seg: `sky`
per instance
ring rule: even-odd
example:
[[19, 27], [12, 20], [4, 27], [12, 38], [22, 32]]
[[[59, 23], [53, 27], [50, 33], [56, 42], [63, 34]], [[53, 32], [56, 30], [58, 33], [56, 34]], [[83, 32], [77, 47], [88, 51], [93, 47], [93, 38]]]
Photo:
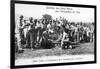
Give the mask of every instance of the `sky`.
[[56, 18], [60, 18], [60, 16], [65, 18], [69, 21], [74, 22], [72, 21], [77, 22], [90, 22], [88, 23], [94, 22], [94, 8], [90, 8], [76, 7], [71, 7], [65, 6], [67, 7], [63, 6], [56, 6], [42, 5], [27, 4], [15, 4], [15, 16], [18, 15], [23, 15], [27, 17], [40, 18], [42, 18], [43, 13], [44, 14], [48, 14], [53, 15], [51, 16], [55, 19]]

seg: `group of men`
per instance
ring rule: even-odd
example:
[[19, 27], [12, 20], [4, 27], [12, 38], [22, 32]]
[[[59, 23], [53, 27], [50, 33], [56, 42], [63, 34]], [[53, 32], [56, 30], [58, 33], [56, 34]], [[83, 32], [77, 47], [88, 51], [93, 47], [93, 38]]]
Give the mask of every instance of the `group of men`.
[[23, 48], [40, 48], [41, 46], [43, 47], [44, 45], [44, 48], [49, 46], [51, 49], [52, 45], [53, 47], [57, 45], [58, 44], [60, 44], [60, 46], [62, 49], [65, 41], [67, 44], [67, 45], [71, 43], [83, 42], [85, 41], [89, 42], [93, 42], [94, 36], [94, 27], [93, 23], [90, 23], [90, 25], [85, 24], [87, 23], [84, 23], [80, 22], [82, 23], [69, 22], [64, 18], [56, 19], [58, 18], [54, 19], [49, 19], [51, 20], [40, 18], [42, 19], [35, 19], [32, 17], [27, 18], [29, 19], [25, 19], [23, 15], [22, 15], [16, 19], [15, 24], [15, 43], [18, 50], [23, 50]]

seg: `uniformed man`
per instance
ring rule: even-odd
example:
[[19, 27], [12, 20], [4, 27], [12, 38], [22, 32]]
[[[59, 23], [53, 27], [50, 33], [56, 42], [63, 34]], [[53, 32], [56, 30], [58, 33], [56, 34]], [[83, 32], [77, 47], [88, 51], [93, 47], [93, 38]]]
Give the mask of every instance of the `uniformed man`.
[[19, 53], [23, 51], [22, 44], [23, 34], [23, 30], [24, 26], [23, 23], [24, 25], [23, 20], [24, 17], [22, 15], [18, 18], [16, 18], [16, 22], [15, 25], [16, 23], [15, 28], [15, 37], [17, 38], [17, 42], [18, 50]]

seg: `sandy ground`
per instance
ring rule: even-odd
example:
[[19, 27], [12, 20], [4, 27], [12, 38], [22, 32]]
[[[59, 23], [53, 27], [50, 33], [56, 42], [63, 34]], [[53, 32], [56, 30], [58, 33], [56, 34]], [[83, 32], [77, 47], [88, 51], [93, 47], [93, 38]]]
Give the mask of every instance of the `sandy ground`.
[[59, 49], [41, 49], [37, 50], [25, 49], [24, 53], [18, 54], [16, 54], [15, 59], [16, 57], [15, 64], [16, 65], [26, 65], [30, 64], [28, 65], [33, 64], [31, 65], [35, 64], [39, 64], [52, 63], [57, 63], [61, 62], [59, 63], [64, 62], [73, 62], [88, 61], [93, 61], [94, 59], [94, 43], [83, 43], [85, 44], [77, 45], [79, 46], [74, 49], [67, 49], [63, 50]]

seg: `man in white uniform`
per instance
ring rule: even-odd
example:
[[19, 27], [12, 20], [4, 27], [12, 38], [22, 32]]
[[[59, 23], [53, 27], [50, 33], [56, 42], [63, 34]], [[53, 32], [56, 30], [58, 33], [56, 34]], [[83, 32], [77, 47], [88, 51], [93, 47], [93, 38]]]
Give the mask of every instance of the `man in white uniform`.
[[16, 18], [15, 27], [15, 36], [17, 39], [18, 52], [22, 51], [23, 49], [22, 48], [22, 44], [21, 43], [22, 39], [21, 34], [22, 36], [24, 26], [23, 23], [23, 16], [19, 16], [21, 17], [19, 18], [20, 17]]

